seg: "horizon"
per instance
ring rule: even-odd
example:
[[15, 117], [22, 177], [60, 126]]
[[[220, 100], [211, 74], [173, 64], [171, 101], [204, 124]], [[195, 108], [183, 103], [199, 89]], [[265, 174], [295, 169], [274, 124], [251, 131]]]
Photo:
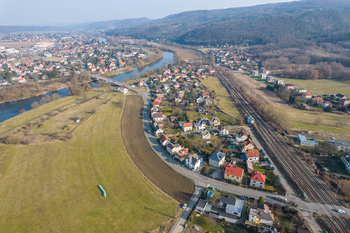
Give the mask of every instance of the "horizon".
[[[214, 10], [245, 7], [277, 3], [293, 2], [298, 0], [255, 0], [244, 3], [237, 1], [223, 0], [219, 2], [214, 2], [207, 0], [202, 1], [196, 0], [189, 2], [182, 0], [176, 2], [164, 2], [157, 0], [153, 0], [147, 3], [142, 0], [133, 0], [126, 3], [117, 1], [111, 2], [107, 0], [98, 1], [98, 6], [94, 6], [97, 2], [77, 0], [73, 2], [66, 0], [59, 1], [53, 0], [48, 4], [45, 0], [36, 0], [29, 2], [22, 0], [14, 0], [9, 2], [6, 0], [0, 0], [0, 4], [4, 6], [9, 11], [3, 12], [0, 16], [0, 26], [61, 26], [73, 24], [77, 24], [117, 20], [121, 20], [141, 18], [147, 18], [153, 20], [161, 19], [170, 15], [191, 11], [204, 10]], [[111, 5], [106, 10], [106, 3]], [[140, 6], [135, 9], [134, 4]], [[56, 12], [51, 12], [53, 7]], [[14, 20], [13, 15], [18, 15]], [[18, 8], [18, 4], [24, 7]], [[90, 15], [96, 15], [92, 19]], [[72, 7], [67, 9], [67, 5]], [[45, 17], [45, 23], [42, 21]], [[118, 11], [115, 13], [115, 8]], [[131, 15], [129, 11], [132, 11]], [[61, 12], [67, 12], [64, 14]], [[78, 12], [82, 13], [76, 14]]]

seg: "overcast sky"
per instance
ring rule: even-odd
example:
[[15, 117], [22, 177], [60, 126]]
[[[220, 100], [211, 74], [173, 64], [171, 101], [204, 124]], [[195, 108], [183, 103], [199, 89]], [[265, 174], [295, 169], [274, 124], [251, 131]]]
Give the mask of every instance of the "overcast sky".
[[244, 1], [240, 0], [174, 0], [171, 1], [167, 0], [0, 0], [1, 11], [0, 16], [0, 25], [44, 25], [70, 23], [76, 23], [89, 22], [104, 21], [116, 19], [121, 19], [145, 17], [152, 19], [162, 18], [168, 15], [185, 11], [208, 9], [221, 9], [235, 7], [249, 6], [261, 4], [283, 2], [289, 2], [292, 0], [248, 0]]

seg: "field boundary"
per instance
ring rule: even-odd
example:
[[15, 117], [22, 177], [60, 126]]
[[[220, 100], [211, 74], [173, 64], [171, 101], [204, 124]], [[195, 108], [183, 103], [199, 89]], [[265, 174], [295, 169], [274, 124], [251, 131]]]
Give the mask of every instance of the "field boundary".
[[[142, 136], [144, 140], [140, 141], [140, 145], [145, 146], [141, 150], [147, 145], [147, 150], [145, 150], [145, 156], [140, 156], [140, 148], [136, 149], [136, 143], [132, 142], [130, 134], [126, 134], [133, 130], [129, 128], [126, 131], [124, 126], [126, 117], [126, 111], [128, 101], [127, 99], [133, 96], [141, 99], [134, 101], [134, 103], [138, 101], [143, 103], [137, 103], [141, 109], [140, 114], [137, 125], [141, 124], [143, 130], [143, 122], [142, 122], [144, 110], [144, 105], [145, 103], [144, 98], [138, 95], [126, 96], [122, 115], [121, 130], [122, 141], [129, 156], [138, 170], [149, 183], [177, 203], [187, 202], [193, 194], [194, 183], [192, 180], [180, 173], [164, 162], [154, 150], [143, 131]], [[149, 178], [144, 172], [150, 171]], [[138, 166], [136, 159], [141, 161]], [[165, 190], [164, 190], [159, 186], [163, 186]], [[155, 163], [146, 163], [150, 161]], [[135, 122], [131, 122], [135, 125]], [[138, 167], [141, 165], [142, 168]]]
[[[129, 156], [128, 156], [131, 161], [140, 173], [145, 179], [147, 181], [156, 189], [161, 192], [174, 201], [180, 204], [179, 202], [172, 197], [166, 193], [151, 181], [143, 174], [134, 161], [128, 153]], [[120, 123], [120, 135], [125, 149], [127, 152], [126, 146], [125, 148], [124, 140], [122, 136], [122, 125], [121, 127], [122, 120]], [[124, 99], [122, 114], [122, 119], [124, 116], [124, 112], [126, 100], [127, 97], [125, 98]], [[152, 150], [155, 154], [155, 152], [152, 146]], [[144, 98], [142, 96], [142, 98], [144, 102]], [[137, 96], [139, 95], [134, 95]]]

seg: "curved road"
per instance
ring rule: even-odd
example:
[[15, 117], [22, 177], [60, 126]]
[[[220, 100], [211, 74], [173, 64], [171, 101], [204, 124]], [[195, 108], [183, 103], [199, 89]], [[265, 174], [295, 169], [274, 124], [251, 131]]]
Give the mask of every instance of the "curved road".
[[[189, 216], [202, 193], [208, 185], [218, 190], [221, 190], [228, 193], [250, 197], [257, 199], [261, 196], [263, 196], [265, 201], [273, 203], [285, 204], [276, 200], [273, 194], [257, 190], [245, 188], [237, 186], [209, 178], [198, 173], [190, 170], [181, 166], [182, 165], [169, 156], [167, 151], [164, 150], [159, 143], [157, 138], [151, 134], [151, 120], [149, 112], [147, 110], [150, 106], [150, 93], [148, 85], [147, 87], [147, 93], [143, 92], [138, 89], [113, 80], [96, 75], [92, 75], [92, 77], [102, 80], [106, 82], [113, 83], [119, 86], [125, 86], [129, 89], [135, 91], [143, 97], [145, 102], [143, 116], [143, 123], [145, 129], [145, 134], [154, 150], [169, 166], [186, 176], [194, 180], [196, 187], [195, 192], [192, 197], [187, 206], [179, 218], [171, 231], [172, 233], [182, 232], [185, 224]], [[323, 209], [323, 205], [305, 202], [298, 198], [288, 184], [280, 174], [281, 181], [286, 189], [288, 196], [287, 195], [288, 200], [298, 204], [298, 209], [303, 218], [307, 221], [311, 229], [314, 233], [322, 231], [314, 219], [313, 213], [317, 211], [321, 213], [326, 213], [327, 211]], [[348, 214], [350, 214], [350, 210], [336, 206], [330, 206], [331, 209], [335, 210], [341, 208], [346, 210]], [[258, 147], [262, 148], [252, 133], [251, 134]], [[334, 212], [328, 214], [330, 215], [338, 213]], [[249, 131], [249, 127], [245, 127], [247, 131]], [[279, 173], [277, 169], [275, 171], [278, 175]]]

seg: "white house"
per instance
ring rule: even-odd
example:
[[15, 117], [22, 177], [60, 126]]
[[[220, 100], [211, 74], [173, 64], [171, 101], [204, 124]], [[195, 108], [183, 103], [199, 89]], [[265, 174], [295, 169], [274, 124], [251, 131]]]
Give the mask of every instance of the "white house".
[[274, 216], [269, 209], [269, 207], [265, 204], [260, 204], [256, 207], [257, 206], [252, 206], [249, 211], [249, 222], [252, 222], [258, 224], [264, 224], [270, 226], [272, 225], [274, 220]]
[[241, 130], [243, 131], [240, 131], [238, 135], [237, 134], [235, 138], [238, 143], [240, 142], [244, 142], [247, 138], [248, 140], [248, 135], [245, 131]]
[[243, 201], [233, 197], [224, 195], [221, 195], [220, 200], [220, 207], [225, 209], [225, 213], [237, 216], [238, 217], [240, 217], [242, 212], [243, 205]]
[[250, 124], [254, 124], [255, 123], [255, 119], [251, 116], [248, 116], [247, 119], [247, 123]]
[[200, 166], [200, 164], [202, 161], [202, 157], [197, 155], [198, 154], [192, 154], [187, 157], [185, 163], [186, 161], [186, 166], [190, 168], [191, 169], [195, 170], [196, 169]]
[[195, 129], [199, 131], [200, 130], [204, 130], [206, 127], [206, 121], [202, 119], [200, 120], [195, 123], [194, 124]]
[[128, 89], [124, 87], [118, 87], [118, 92], [122, 92], [123, 94], [127, 94], [128, 93]]
[[334, 146], [337, 151], [346, 152], [350, 152], [350, 145], [349, 141], [343, 140], [334, 140], [333, 145], [334, 143]]
[[218, 117], [215, 117], [211, 118], [209, 122], [211, 126], [219, 126], [220, 124], [220, 119]]
[[261, 172], [257, 171], [253, 171], [251, 176], [250, 185], [251, 186], [257, 187], [260, 188], [264, 188], [264, 187], [266, 180], [266, 175], [263, 175]]
[[202, 140], [206, 139], [210, 139], [211, 137], [211, 135], [209, 131], [208, 130], [204, 130], [200, 132], [201, 139], [204, 139]]
[[310, 146], [314, 147], [318, 146], [318, 142], [313, 139], [306, 139], [306, 137], [304, 135], [298, 134], [297, 140], [300, 145], [306, 146]]
[[284, 80], [279, 79], [275, 79], [274, 82], [275, 85], [284, 85]]
[[157, 125], [154, 130], [154, 133], [157, 135], [163, 134], [164, 132], [162, 125]]
[[253, 162], [257, 162], [259, 161], [260, 153], [259, 155], [259, 150], [257, 149], [248, 149], [245, 153], [246, 160], [248, 160]]
[[222, 135], [228, 135], [229, 133], [229, 131], [228, 126], [219, 126], [218, 129]]
[[172, 141], [168, 138], [170, 137], [167, 137], [164, 133], [159, 139], [160, 142], [162, 146], [166, 146]]
[[260, 75], [259, 73], [259, 78], [262, 79], [266, 79], [267, 75], [268, 74], [261, 73]]
[[181, 126], [181, 127], [184, 132], [191, 131], [192, 129], [192, 123], [188, 122], [187, 123], [183, 123]]

